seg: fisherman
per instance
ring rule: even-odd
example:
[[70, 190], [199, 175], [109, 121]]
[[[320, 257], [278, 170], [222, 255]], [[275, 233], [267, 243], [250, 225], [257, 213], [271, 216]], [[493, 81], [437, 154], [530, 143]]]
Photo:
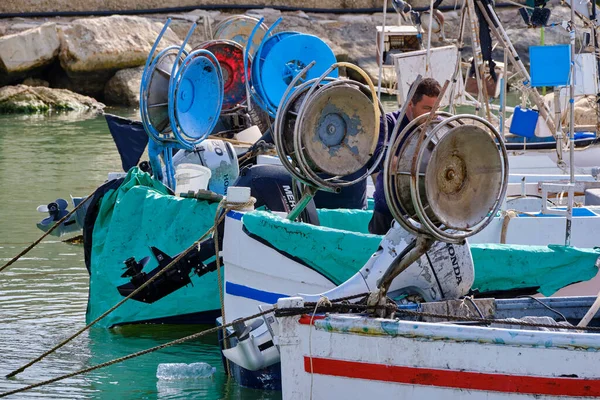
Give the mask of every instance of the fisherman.
[[[400, 126], [398, 132], [400, 132], [414, 119], [420, 116], [431, 112], [441, 91], [441, 85], [434, 79], [430, 78], [426, 78], [419, 83], [411, 100], [407, 107], [405, 117], [399, 122]], [[374, 211], [368, 227], [370, 234], [385, 235], [389, 229], [394, 218], [389, 209], [386, 202], [383, 184], [383, 161], [372, 176], [375, 181], [374, 203]], [[384, 123], [387, 123], [388, 132], [390, 135], [398, 121], [400, 110], [388, 113], [381, 117], [379, 139], [376, 150], [376, 155], [383, 148], [384, 140]]]

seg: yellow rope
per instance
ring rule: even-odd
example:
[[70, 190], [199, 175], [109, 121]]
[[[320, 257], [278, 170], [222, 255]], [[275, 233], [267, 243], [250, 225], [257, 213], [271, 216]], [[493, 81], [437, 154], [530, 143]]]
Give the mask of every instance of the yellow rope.
[[[217, 227], [220, 222], [219, 218], [220, 212], [224, 204], [227, 204], [223, 214], [222, 220], [229, 210], [234, 210], [232, 209], [241, 210], [253, 206], [256, 202], [255, 198], [251, 197], [250, 200], [244, 203], [226, 203], [226, 197], [219, 204], [215, 216], [214, 234], [213, 234], [216, 258], [217, 278], [217, 282], [219, 293], [221, 314], [222, 320], [222, 325], [226, 325], [226, 319], [224, 305], [224, 297], [223, 282], [221, 274], [221, 268], [219, 253], [219, 240]], [[228, 377], [231, 376], [230, 369], [229, 360], [225, 358]], [[224, 337], [223, 344], [224, 349], [228, 349], [228, 342]]]
[[[226, 210], [220, 218], [218, 216], [215, 220], [215, 224], [197, 240], [190, 246], [181, 253], [170, 263], [155, 275], [135, 290], [130, 294], [90, 323], [70, 337], [60, 343], [25, 365], [9, 373], [6, 377], [9, 378], [18, 374], [68, 343], [87, 330], [105, 317], [124, 303], [124, 302], [133, 297], [175, 265], [193, 249], [197, 247], [209, 234], [216, 230], [216, 226], [223, 220], [227, 211], [247, 207], [247, 202], [239, 205], [237, 204], [227, 205]], [[219, 263], [217, 262], [217, 269], [219, 272]], [[218, 252], [217, 254], [217, 259], [218, 261]]]

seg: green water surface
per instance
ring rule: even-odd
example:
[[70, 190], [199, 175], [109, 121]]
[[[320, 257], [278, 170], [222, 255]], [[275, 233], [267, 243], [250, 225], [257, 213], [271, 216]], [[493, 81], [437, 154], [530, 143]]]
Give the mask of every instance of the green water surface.
[[[51, 236], [24, 257], [0, 274], [0, 393], [12, 390], [82, 369], [204, 330], [210, 326], [139, 325], [112, 329], [92, 328], [54, 354], [11, 379], [4, 378], [6, 374], [40, 355], [85, 326], [85, 313], [88, 291], [88, 275], [84, 265], [83, 247], [62, 243], [58, 238]], [[41, 235], [35, 224], [45, 216], [35, 210], [37, 206], [70, 195], [87, 195], [105, 180], [108, 171], [120, 171], [122, 165], [103, 116], [88, 118], [80, 115], [20, 116], [0, 116], [0, 266]], [[280, 399], [281, 393], [242, 389], [224, 375], [216, 333], [196, 341], [172, 347], [99, 370], [14, 395], [8, 398], [103, 399]], [[203, 361], [217, 368], [216, 374], [210, 379], [166, 381], [155, 378], [159, 363], [191, 363]], [[135, 117], [137, 112], [128, 110], [109, 110], [128, 117]]]

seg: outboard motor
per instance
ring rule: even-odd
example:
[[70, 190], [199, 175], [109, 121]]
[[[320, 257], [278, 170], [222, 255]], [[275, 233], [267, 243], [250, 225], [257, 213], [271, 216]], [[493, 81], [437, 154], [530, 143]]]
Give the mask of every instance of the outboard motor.
[[[199, 247], [192, 250], [162, 275], [131, 298], [144, 303], [152, 303], [191, 283], [190, 274], [194, 273], [199, 276], [216, 270], [216, 261], [205, 263], [215, 255], [213, 238], [202, 242]], [[132, 257], [124, 261], [124, 273], [120, 276], [124, 278], [131, 277], [130, 282], [117, 288], [122, 296], [126, 297], [153, 277], [179, 256], [171, 257], [156, 247], [151, 247], [152, 254], [158, 262], [158, 266], [147, 273], [142, 271], [151, 257], [145, 257], [138, 262]]]
[[226, 195], [227, 189], [239, 177], [239, 165], [237, 156], [234, 148], [232, 144], [221, 140], [207, 139], [197, 146], [192, 150], [178, 151], [173, 157], [173, 163], [175, 170], [179, 164], [188, 163], [205, 166], [211, 170], [211, 177], [208, 185], [208, 189], [214, 192], [222, 195]]
[[[234, 186], [251, 188], [251, 197], [256, 198], [255, 207], [260, 207], [264, 206], [272, 211], [289, 213], [296, 205], [292, 187], [292, 178], [282, 165], [255, 165], [244, 169]], [[200, 250], [194, 249], [175, 265], [170, 268], [165, 274], [154, 281], [132, 299], [142, 302], [152, 303], [191, 283], [190, 275], [202, 276], [216, 270], [216, 261], [208, 262], [215, 255], [214, 246], [214, 241], [211, 237], [200, 244]], [[132, 257], [124, 261], [124, 269], [123, 278], [130, 277], [130, 282], [117, 288], [122, 296], [126, 297], [173, 261], [178, 255], [172, 257], [155, 247], [150, 247], [151, 251], [159, 265], [147, 273], [142, 271], [151, 257], [145, 257], [139, 261]], [[300, 215], [300, 220], [315, 225], [319, 225], [317, 211], [312, 199]], [[222, 224], [218, 229], [219, 235], [223, 234]], [[188, 157], [194, 157], [196, 153], [188, 153]], [[221, 237], [220, 243], [224, 242]]]
[[[435, 301], [460, 298], [468, 293], [474, 280], [473, 261], [466, 238], [480, 231], [494, 218], [505, 195], [508, 181], [508, 158], [502, 138], [490, 123], [474, 115], [457, 115], [438, 112], [434, 115], [424, 115], [415, 119], [399, 134], [397, 125], [392, 134], [384, 166], [384, 186], [387, 203], [396, 221], [383, 239], [378, 250], [358, 273], [341, 285], [327, 292], [316, 295], [300, 295], [307, 301], [315, 301], [323, 296], [333, 299], [370, 292], [367, 305], [387, 305], [388, 297], [411, 296], [422, 301]], [[280, 360], [272, 354], [273, 348], [266, 345], [278, 331], [277, 322], [270, 314], [263, 316], [267, 330], [256, 336], [248, 335], [234, 347], [223, 351], [224, 356], [246, 369], [256, 370], [267, 367]], [[310, 163], [299, 161], [302, 172], [312, 172], [319, 167], [321, 153], [314, 153]], [[412, 87], [398, 120], [402, 120], [420, 78]], [[379, 311], [378, 316], [387, 316]]]

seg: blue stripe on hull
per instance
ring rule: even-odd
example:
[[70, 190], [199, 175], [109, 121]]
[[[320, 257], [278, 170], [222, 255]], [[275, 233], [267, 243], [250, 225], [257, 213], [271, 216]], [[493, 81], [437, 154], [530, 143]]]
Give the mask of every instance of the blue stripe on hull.
[[[598, 217], [598, 215], [591, 210], [587, 208], [583, 207], [573, 207], [573, 217]], [[540, 211], [539, 213], [527, 214], [519, 214], [519, 217], [564, 217], [564, 215], [550, 214], [542, 214]], [[566, 207], [556, 207], [555, 210], [560, 211], [566, 211]]]
[[235, 211], [232, 210], [227, 213], [227, 217], [229, 217], [237, 220], [241, 220], [244, 214], [245, 213], [242, 213]]
[[288, 295], [279, 293], [271, 292], [264, 291], [253, 288], [246, 286], [233, 283], [228, 281], [226, 282], [225, 291], [228, 294], [235, 296], [243, 297], [265, 303], [272, 304], [276, 303], [279, 298], [291, 297]]

